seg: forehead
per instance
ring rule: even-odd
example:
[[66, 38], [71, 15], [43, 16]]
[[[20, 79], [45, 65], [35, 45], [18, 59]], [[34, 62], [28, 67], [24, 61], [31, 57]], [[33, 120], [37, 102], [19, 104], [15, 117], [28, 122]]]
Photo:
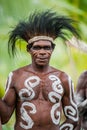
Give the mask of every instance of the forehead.
[[51, 42], [47, 40], [41, 40], [34, 42], [33, 46], [34, 45], [45, 46], [48, 45], [46, 46], [51, 46]]

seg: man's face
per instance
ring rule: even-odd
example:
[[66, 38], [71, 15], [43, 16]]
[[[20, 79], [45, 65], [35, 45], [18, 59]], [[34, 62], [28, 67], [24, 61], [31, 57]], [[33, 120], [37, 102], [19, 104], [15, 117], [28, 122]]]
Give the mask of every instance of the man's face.
[[47, 66], [49, 63], [50, 58], [53, 50], [52, 47], [51, 43], [52, 42], [48, 41], [41, 40], [39, 41], [34, 42], [34, 43], [30, 50], [30, 53], [32, 57], [32, 63], [34, 63], [36, 65], [43, 66]]

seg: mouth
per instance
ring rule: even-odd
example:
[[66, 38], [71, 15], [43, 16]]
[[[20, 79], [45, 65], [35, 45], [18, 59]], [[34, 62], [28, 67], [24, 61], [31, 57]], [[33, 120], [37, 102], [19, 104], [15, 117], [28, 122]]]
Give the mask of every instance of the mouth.
[[38, 57], [38, 59], [43, 60], [47, 60], [49, 58], [45, 57]]
[[48, 60], [48, 58], [44, 57], [46, 58], [40, 57], [38, 57], [37, 60], [41, 62], [49, 61]]

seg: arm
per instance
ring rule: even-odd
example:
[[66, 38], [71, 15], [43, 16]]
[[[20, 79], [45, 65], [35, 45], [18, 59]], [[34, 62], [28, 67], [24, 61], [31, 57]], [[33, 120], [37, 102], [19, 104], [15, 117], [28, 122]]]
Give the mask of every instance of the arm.
[[63, 82], [64, 92], [64, 94], [62, 100], [62, 105], [64, 113], [64, 115], [66, 118], [65, 122], [62, 123], [60, 127], [60, 130], [65, 130], [66, 129], [70, 130], [74, 130], [77, 125], [78, 119], [78, 113], [77, 106], [74, 99], [74, 87], [72, 83], [71, 78], [64, 74], [62, 82]]
[[78, 105], [79, 116], [83, 115], [87, 110], [87, 100], [86, 98], [83, 102]]
[[0, 130], [2, 130], [1, 121], [1, 117], [0, 120]]
[[78, 125], [75, 130], [79, 130], [81, 128], [81, 124], [84, 124], [83, 119], [84, 116], [86, 111], [87, 111], [87, 101], [86, 96], [87, 82], [87, 71], [85, 71], [79, 76], [78, 81], [76, 87], [76, 94], [75, 95], [76, 99], [75, 97], [78, 106], [79, 116], [79, 120]]
[[77, 83], [76, 90], [76, 95], [75, 93], [76, 97], [75, 95], [76, 99], [76, 100], [78, 107], [79, 112], [79, 116], [82, 116], [85, 112], [86, 110], [87, 112], [87, 100], [86, 96], [87, 84], [87, 71], [84, 71], [80, 76]]
[[5, 97], [4, 95], [3, 99], [0, 99], [0, 113], [2, 124], [6, 123], [10, 118], [13, 112], [15, 107], [16, 95], [13, 85], [13, 80], [12, 82], [13, 74], [14, 73], [10, 73], [7, 81], [6, 88]]
[[81, 128], [81, 120], [80, 117], [76, 128], [74, 129], [76, 130], [80, 130]]

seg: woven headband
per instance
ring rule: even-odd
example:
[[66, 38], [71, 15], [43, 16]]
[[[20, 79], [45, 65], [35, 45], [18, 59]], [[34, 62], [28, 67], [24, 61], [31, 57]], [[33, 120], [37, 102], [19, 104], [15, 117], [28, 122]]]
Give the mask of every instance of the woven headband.
[[30, 44], [36, 41], [41, 40], [45, 40], [53, 42], [53, 38], [48, 36], [36, 36], [34, 37], [29, 40], [28, 41], [29, 45]]

